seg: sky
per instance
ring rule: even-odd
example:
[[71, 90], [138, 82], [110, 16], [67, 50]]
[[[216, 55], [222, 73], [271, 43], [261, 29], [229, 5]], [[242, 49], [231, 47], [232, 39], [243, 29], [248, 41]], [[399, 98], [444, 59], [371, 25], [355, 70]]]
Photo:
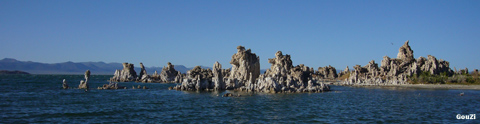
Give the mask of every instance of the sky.
[[330, 65], [343, 70], [346, 66], [365, 65], [373, 59], [380, 65], [384, 55], [395, 59], [399, 49], [408, 39], [416, 57], [431, 55], [450, 62], [450, 67], [476, 69], [480, 69], [480, 1], [476, 0], [340, 0], [303, 0], [299, 1], [285, 0], [182, 0], [154, 1], [143, 0], [138, 1], [128, 0], [0, 0], [0, 58], [14, 58], [18, 60], [48, 63], [71, 62], [128, 62], [137, 65], [141, 62], [148, 67], [165, 67], [168, 62], [189, 67], [199, 65], [212, 67], [216, 60], [229, 69], [232, 55], [236, 53], [236, 47], [242, 45], [260, 57], [261, 69], [269, 68], [268, 58], [274, 58], [277, 51], [281, 51], [285, 54], [290, 54], [294, 65], [303, 64], [316, 69]]

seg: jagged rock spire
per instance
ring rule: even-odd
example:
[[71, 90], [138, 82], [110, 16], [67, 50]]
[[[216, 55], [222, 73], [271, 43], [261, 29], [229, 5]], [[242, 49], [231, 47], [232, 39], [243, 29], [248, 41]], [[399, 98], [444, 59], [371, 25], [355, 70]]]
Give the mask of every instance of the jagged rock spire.
[[414, 60], [414, 58], [413, 51], [409, 45], [409, 40], [407, 40], [404, 44], [404, 45], [399, 48], [399, 53], [397, 55], [397, 59], [403, 60], [404, 62], [408, 62]]
[[[250, 49], [246, 50], [245, 51], [245, 47], [241, 46], [237, 46], [237, 53], [233, 54], [230, 63], [232, 67], [230, 78], [238, 80], [242, 82], [247, 81], [250, 79], [250, 74], [252, 74], [252, 78], [255, 79], [260, 75], [260, 60], [258, 56], [254, 53], [252, 53]], [[245, 84], [240, 84], [238, 85], [242, 86]]]

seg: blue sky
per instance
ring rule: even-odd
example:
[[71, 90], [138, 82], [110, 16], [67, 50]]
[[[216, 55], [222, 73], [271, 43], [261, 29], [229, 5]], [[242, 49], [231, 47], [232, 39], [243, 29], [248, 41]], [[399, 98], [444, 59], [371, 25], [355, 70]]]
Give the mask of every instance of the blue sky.
[[450, 67], [480, 69], [480, 2], [476, 0], [447, 1], [435, 0], [394, 1], [386, 0], [368, 0], [336, 1], [330, 0], [276, 1], [264, 0], [240, 1], [222, 0], [190, 1], [172, 0], [168, 1], [98, 0], [77, 1], [65, 0], [42, 0], [28, 1], [0, 0], [0, 58], [13, 58], [24, 61], [34, 61], [52, 63], [71, 61], [76, 62], [98, 61], [109, 62], [130, 62], [138, 66], [139, 61], [148, 66], [165, 66], [167, 62], [190, 67], [198, 65], [211, 66], [218, 60], [226, 69], [232, 66], [228, 63], [239, 44], [251, 49], [259, 56], [262, 69], [269, 68], [268, 58], [273, 58], [276, 51], [282, 50], [284, 54], [290, 54], [294, 65], [303, 64], [316, 68], [330, 65], [342, 70], [347, 66], [351, 67], [357, 64], [364, 65], [373, 59], [379, 64], [385, 55], [395, 58], [401, 45], [408, 39], [416, 57], [432, 55], [450, 62]]

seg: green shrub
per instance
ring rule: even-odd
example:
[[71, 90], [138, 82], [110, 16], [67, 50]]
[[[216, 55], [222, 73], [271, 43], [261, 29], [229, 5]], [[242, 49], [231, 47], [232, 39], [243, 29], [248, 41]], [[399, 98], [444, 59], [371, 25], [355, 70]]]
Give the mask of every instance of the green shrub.
[[465, 85], [475, 84], [480, 85], [480, 76], [476, 75], [464, 74], [455, 74], [449, 77], [447, 72], [444, 72], [438, 75], [432, 75], [428, 72], [422, 72], [422, 73], [415, 75], [409, 77], [409, 83], [414, 84], [467, 84]]
[[341, 76], [336, 79], [340, 80], [344, 80], [349, 78], [350, 77], [350, 73], [352, 72], [348, 72], [348, 73]]

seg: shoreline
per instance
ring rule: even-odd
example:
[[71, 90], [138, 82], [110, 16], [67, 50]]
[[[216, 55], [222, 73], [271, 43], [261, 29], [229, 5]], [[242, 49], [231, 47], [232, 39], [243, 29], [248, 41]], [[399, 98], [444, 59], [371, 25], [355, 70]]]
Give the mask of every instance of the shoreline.
[[480, 85], [466, 85], [448, 84], [405, 84], [403, 85], [338, 85], [336, 86], [341, 86], [360, 87], [373, 87], [392, 88], [403, 88], [420, 89], [435, 89], [454, 90], [480, 90]]

